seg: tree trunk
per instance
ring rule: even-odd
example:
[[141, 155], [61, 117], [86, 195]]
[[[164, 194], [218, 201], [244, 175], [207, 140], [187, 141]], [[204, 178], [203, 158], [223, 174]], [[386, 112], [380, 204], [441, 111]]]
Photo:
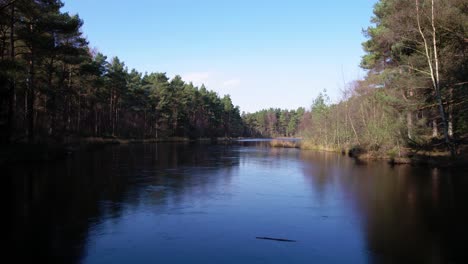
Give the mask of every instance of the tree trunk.
[[[7, 127], [6, 142], [9, 143], [11, 142], [13, 133], [15, 128], [15, 122], [14, 124], [15, 116], [15, 87], [16, 85], [15, 80], [15, 76], [11, 76], [10, 83], [9, 92], [8, 97], [9, 95], [9, 102], [7, 122]], [[11, 6], [10, 30], [10, 58], [12, 63], [16, 62], [15, 61], [15, 54], [14, 35], [15, 13], [15, 6], [13, 3]]]
[[66, 133], [69, 134], [69, 133], [72, 129], [71, 124], [71, 103], [72, 97], [71, 99], [72, 89], [71, 68], [71, 66], [69, 66], [68, 69], [68, 83], [67, 88], [68, 86], [68, 91], [65, 93], [69, 95], [65, 97], [68, 98], [68, 99], [66, 103]]
[[454, 133], [453, 132], [453, 115], [451, 109], [449, 108], [448, 125], [448, 133], [449, 137], [453, 138]]
[[94, 134], [97, 138], [98, 134], [98, 110], [96, 106], [94, 105], [95, 120], [94, 127]]
[[114, 119], [113, 136], [116, 131], [117, 136], [119, 136], [119, 122], [118, 124], [119, 118], [119, 101], [119, 97], [117, 97], [115, 101], [115, 115]]
[[49, 116], [49, 133], [47, 133], [51, 136], [55, 133], [56, 129], [55, 130], [56, 122], [56, 95], [55, 91], [53, 91], [52, 83], [53, 73], [53, 67], [52, 65], [54, 61], [53, 58], [50, 63], [49, 69], [48, 80], [48, 85], [49, 89], [53, 92], [49, 100], [49, 109], [50, 107]]
[[352, 120], [349, 114], [349, 113], [348, 111], [347, 116], [349, 120], [353, 131], [357, 142], [358, 144], [359, 146], [360, 144], [360, 143], [358, 135], [355, 128]]
[[[110, 92], [110, 98], [109, 115], [109, 123], [112, 135], [112, 136], [114, 135], [113, 126], [114, 126], [113, 123], [113, 101], [114, 99], [113, 90], [111, 87]], [[108, 126], [106, 130], [110, 129], [109, 128]]]
[[78, 93], [78, 99], [77, 114], [76, 129], [76, 133], [79, 134], [80, 134], [81, 124], [81, 95], [79, 91]]
[[438, 129], [437, 119], [434, 118], [432, 121], [432, 136], [433, 138], [437, 138], [439, 136]]
[[34, 110], [35, 96], [34, 77], [35, 71], [34, 66], [35, 66], [33, 49], [31, 47], [31, 58], [29, 62], [29, 68], [28, 85], [27, 106], [27, 124], [28, 122], [27, 128], [28, 142], [33, 144], [34, 140], [34, 134], [35, 130], [34, 123]]
[[143, 123], [143, 125], [142, 138], [145, 139], [145, 133], [147, 129], [147, 120], [146, 107], [144, 110]]
[[420, 21], [419, 6], [419, 0], [415, 0], [416, 2], [416, 16], [418, 27], [419, 32], [423, 40], [425, 50], [425, 54], [430, 71], [430, 75], [438, 106], [441, 119], [442, 120], [444, 137], [447, 147], [450, 151], [452, 156], [456, 155], [455, 154], [455, 150], [451, 142], [448, 131], [448, 123], [442, 99], [440, 88], [439, 66], [439, 62], [437, 44], [437, 32], [435, 26], [435, 19], [434, 0], [431, 1], [431, 19], [432, 33], [431, 31], [432, 39], [432, 51], [429, 45], [427, 38], [422, 29]]
[[413, 124], [413, 119], [411, 111], [408, 111], [407, 114], [407, 135], [410, 140], [414, 139], [413, 138], [412, 136]]
[[[450, 138], [453, 138], [454, 134], [453, 129], [453, 107], [449, 102], [448, 106], [448, 134]], [[452, 102], [453, 98], [453, 88], [450, 88], [449, 91], [449, 100], [447, 101]]]

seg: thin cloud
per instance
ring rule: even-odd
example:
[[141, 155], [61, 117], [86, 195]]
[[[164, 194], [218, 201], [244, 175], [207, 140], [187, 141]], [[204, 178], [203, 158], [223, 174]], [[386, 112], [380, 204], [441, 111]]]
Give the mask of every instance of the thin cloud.
[[238, 79], [229, 79], [231, 80], [224, 81], [223, 84], [224, 87], [232, 87], [239, 86], [240, 82], [240, 80]]
[[210, 72], [190, 72], [183, 75], [182, 76], [183, 80], [186, 82], [192, 82], [196, 85], [200, 85], [204, 83], [208, 83], [212, 77], [213, 74]]

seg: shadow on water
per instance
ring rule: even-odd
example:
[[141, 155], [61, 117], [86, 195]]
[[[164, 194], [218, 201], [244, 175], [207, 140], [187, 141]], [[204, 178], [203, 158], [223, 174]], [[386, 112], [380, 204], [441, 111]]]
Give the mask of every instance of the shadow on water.
[[382, 162], [371, 162], [364, 166], [356, 165], [354, 160], [342, 156], [326, 153], [301, 151], [301, 158], [307, 162], [303, 172], [312, 189], [322, 197], [330, 194], [329, 188], [339, 188], [347, 202], [348, 206], [360, 216], [362, 226], [371, 263], [465, 263], [467, 259], [468, 231], [467, 227], [468, 217], [468, 196], [466, 192], [468, 185], [468, 179], [463, 170], [444, 170], [433, 168], [404, 165], [393, 167]]
[[[327, 263], [333, 262], [404, 263], [464, 263], [466, 259], [468, 211], [467, 194], [468, 180], [463, 171], [406, 166], [391, 167], [385, 163], [373, 162], [363, 165], [356, 165], [353, 159], [335, 154], [292, 149], [268, 148], [268, 141], [248, 141], [217, 145], [207, 144], [167, 143], [114, 146], [93, 152], [78, 153], [65, 161], [10, 167], [5, 169], [3, 190], [7, 195], [7, 254], [17, 262], [74, 263], [118, 262], [131, 263], [154, 261], [185, 263], [196, 260], [229, 263]], [[284, 239], [298, 242], [292, 243], [280, 243], [255, 237]]]
[[[7, 236], [10, 250], [7, 251], [15, 262], [24, 263], [40, 260], [46, 263], [80, 263], [86, 254], [85, 249], [89, 233], [98, 224], [109, 219], [121, 217], [124, 206], [137, 207], [142, 200], [141, 195], [146, 195], [144, 201], [162, 205], [159, 209], [163, 210], [169, 199], [176, 203], [195, 195], [200, 196], [209, 195], [208, 191], [221, 181], [229, 181], [229, 171], [239, 163], [239, 156], [233, 147], [225, 146], [182, 144], [161, 144], [117, 146], [106, 148], [100, 151], [79, 153], [65, 161], [50, 162], [40, 165], [7, 167], [4, 175], [4, 190], [7, 194], [9, 207], [8, 216]], [[209, 171], [223, 170], [223, 178], [204, 177]], [[196, 194], [191, 193], [192, 186], [196, 186]]]

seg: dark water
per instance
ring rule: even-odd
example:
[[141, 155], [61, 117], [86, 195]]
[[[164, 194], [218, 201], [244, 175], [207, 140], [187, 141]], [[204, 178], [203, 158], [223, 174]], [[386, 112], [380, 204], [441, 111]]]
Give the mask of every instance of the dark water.
[[[7, 195], [6, 217], [7, 255], [16, 258], [12, 263], [299, 263], [468, 263], [468, 174], [461, 170], [447, 170], [405, 166], [391, 167], [385, 163], [357, 164], [350, 158], [334, 154], [265, 147], [265, 142], [242, 142], [229, 145], [173, 144], [114, 146], [95, 152], [79, 153], [68, 159], [44, 164], [16, 165], [3, 173], [3, 190]], [[270, 237], [294, 240], [297, 242], [285, 242], [255, 239], [257, 237]]]

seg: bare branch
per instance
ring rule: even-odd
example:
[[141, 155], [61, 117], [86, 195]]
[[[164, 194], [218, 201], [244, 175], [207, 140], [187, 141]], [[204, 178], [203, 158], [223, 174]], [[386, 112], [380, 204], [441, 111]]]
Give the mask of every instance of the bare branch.
[[432, 26], [433, 32], [432, 37], [433, 35], [433, 47], [434, 51], [435, 69], [436, 79], [437, 89], [439, 89], [439, 70], [438, 55], [437, 51], [436, 32], [435, 24], [434, 5], [434, 0], [432, 0], [431, 10], [432, 14], [431, 24]]
[[0, 11], [1, 11], [6, 8], [15, 3], [17, 0], [11, 0], [10, 2], [0, 7]]
[[438, 88], [434, 73], [433, 65], [432, 64], [431, 53], [429, 47], [428, 42], [424, 33], [421, 26], [420, 19], [419, 4], [419, 0], [415, 0], [416, 4], [416, 16], [418, 28], [420, 34], [422, 38], [424, 43], [425, 53], [430, 71], [430, 75], [433, 83], [434, 89]]
[[416, 68], [411, 65], [403, 65], [401, 66], [406, 67], [417, 72], [425, 74], [430, 76], [431, 74], [432, 73], [427, 71], [421, 70]]

